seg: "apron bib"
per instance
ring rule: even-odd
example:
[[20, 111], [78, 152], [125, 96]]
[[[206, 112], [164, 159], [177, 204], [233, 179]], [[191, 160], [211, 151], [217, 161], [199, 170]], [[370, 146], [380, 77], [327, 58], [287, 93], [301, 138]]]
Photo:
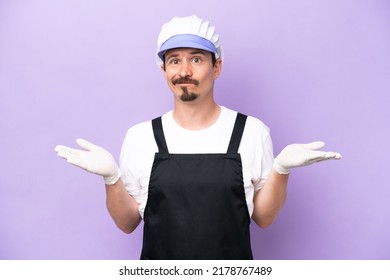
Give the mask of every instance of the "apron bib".
[[152, 120], [153, 131], [159, 151], [155, 156], [150, 179], [147, 202], [144, 215], [144, 232], [141, 259], [253, 259], [251, 250], [249, 229], [250, 219], [246, 202], [243, 181], [241, 157], [237, 152], [239, 147], [247, 116], [238, 113], [228, 149], [226, 154], [169, 154], [163, 130], [161, 117]]

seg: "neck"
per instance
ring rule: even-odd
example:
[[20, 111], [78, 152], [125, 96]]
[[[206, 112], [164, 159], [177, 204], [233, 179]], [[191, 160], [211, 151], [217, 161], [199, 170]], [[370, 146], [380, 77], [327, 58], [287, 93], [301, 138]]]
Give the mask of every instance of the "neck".
[[202, 104], [202, 106], [197, 106], [197, 104], [191, 104], [192, 102], [176, 104], [173, 112], [173, 117], [176, 122], [182, 127], [186, 129], [193, 130], [200, 130], [209, 127], [214, 124], [217, 120], [220, 114], [221, 108], [213, 101], [208, 104]]

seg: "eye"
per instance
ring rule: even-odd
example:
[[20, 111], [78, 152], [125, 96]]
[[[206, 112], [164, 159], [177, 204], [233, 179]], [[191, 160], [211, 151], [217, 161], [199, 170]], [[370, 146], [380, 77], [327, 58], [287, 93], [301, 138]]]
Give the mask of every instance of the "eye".
[[200, 63], [201, 62], [201, 58], [199, 57], [195, 57], [191, 60], [195, 63]]
[[179, 60], [177, 58], [173, 58], [168, 60], [168, 64], [173, 64], [174, 65], [179, 63]]

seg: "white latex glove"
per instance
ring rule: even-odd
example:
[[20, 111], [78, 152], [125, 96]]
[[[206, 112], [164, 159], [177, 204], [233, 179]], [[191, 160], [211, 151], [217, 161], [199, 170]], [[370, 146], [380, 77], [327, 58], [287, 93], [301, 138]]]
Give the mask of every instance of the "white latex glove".
[[87, 171], [104, 177], [105, 185], [112, 185], [116, 183], [121, 176], [120, 171], [112, 155], [106, 150], [99, 146], [93, 144], [83, 139], [77, 139], [76, 141], [78, 145], [85, 149], [85, 151], [71, 148], [65, 146], [59, 145], [54, 148], [57, 153], [57, 155], [65, 159], [70, 163], [83, 169]]
[[291, 168], [304, 166], [312, 164], [318, 162], [331, 159], [340, 159], [341, 157], [340, 153], [320, 151], [319, 150], [324, 147], [325, 143], [320, 141], [304, 144], [293, 144], [286, 146], [274, 160], [274, 169], [280, 174], [288, 174]]

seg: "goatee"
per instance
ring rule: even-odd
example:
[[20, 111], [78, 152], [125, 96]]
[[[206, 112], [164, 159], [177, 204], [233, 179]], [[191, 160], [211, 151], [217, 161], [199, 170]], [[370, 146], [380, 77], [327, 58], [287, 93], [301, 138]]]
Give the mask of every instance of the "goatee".
[[181, 100], [185, 102], [193, 101], [194, 100], [198, 98], [198, 94], [191, 92], [189, 92], [187, 87], [181, 87], [182, 91], [183, 89], [183, 93], [180, 97]]

